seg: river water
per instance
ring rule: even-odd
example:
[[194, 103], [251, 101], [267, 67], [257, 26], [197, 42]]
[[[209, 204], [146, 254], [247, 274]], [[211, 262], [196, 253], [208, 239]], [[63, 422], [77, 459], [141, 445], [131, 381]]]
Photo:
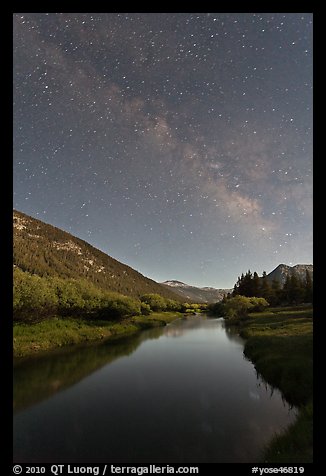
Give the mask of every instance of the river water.
[[253, 365], [243, 357], [243, 340], [225, 327], [223, 319], [197, 318], [178, 320], [165, 327], [144, 331], [126, 339], [56, 352], [14, 365], [14, 462], [55, 463], [158, 463], [165, 464], [182, 463], [257, 462], [263, 448], [275, 433], [286, 427], [295, 419], [296, 411], [285, 402], [278, 391], [265, 384], [257, 375]]

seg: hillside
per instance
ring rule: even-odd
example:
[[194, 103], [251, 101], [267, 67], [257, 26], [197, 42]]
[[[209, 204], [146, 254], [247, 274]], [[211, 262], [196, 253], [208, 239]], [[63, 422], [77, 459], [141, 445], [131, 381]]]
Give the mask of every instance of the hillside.
[[173, 280], [163, 282], [165, 283], [160, 283], [168, 288], [172, 288], [175, 293], [180, 295], [184, 300], [192, 302], [201, 303], [211, 303], [219, 301], [223, 298], [223, 295], [228, 293], [232, 291], [232, 289], [218, 289], [210, 287], [205, 287], [201, 288], [189, 285], [179, 281]]
[[290, 276], [294, 273], [297, 277], [301, 279], [305, 279], [306, 271], [310, 271], [309, 272], [313, 280], [313, 265], [309, 264], [307, 265], [303, 264], [299, 264], [292, 267], [284, 264], [280, 264], [271, 272], [265, 277], [271, 282], [274, 280], [278, 281], [282, 285], [284, 285], [287, 276], [290, 275]]
[[137, 271], [107, 255], [84, 241], [58, 228], [31, 217], [21, 212], [13, 211], [13, 244], [14, 266], [40, 276], [55, 276], [63, 278], [82, 278], [107, 291], [118, 292], [135, 298], [147, 293], [156, 293], [166, 298], [181, 301], [180, 295], [150, 279], [145, 277]]

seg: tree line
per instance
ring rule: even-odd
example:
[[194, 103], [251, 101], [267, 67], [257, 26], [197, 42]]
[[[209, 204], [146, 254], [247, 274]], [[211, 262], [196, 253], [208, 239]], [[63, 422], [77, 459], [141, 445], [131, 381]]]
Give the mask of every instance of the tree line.
[[265, 271], [260, 278], [256, 272], [252, 273], [249, 269], [246, 274], [241, 275], [234, 286], [232, 293], [223, 296], [222, 301], [208, 305], [208, 311], [214, 315], [222, 316], [228, 319], [244, 319], [248, 317], [249, 312], [261, 312], [269, 306], [280, 306], [295, 305], [305, 303], [312, 303], [313, 295], [313, 283], [310, 272], [306, 269], [306, 274], [304, 279], [300, 279], [295, 273], [287, 275], [283, 287], [278, 280], [269, 281]]
[[155, 293], [145, 294], [139, 298], [130, 297], [119, 293], [106, 291], [95, 286], [87, 280], [79, 279], [66, 279], [53, 276], [42, 277], [22, 270], [15, 266], [14, 271], [13, 302], [13, 312], [14, 320], [27, 322], [40, 320], [54, 315], [65, 316], [85, 316], [98, 319], [118, 319], [133, 315], [147, 315], [154, 311], [185, 311], [184, 305], [174, 300], [165, 298]]
[[238, 279], [231, 295], [233, 297], [240, 295], [250, 297], [261, 297], [267, 300], [269, 304], [273, 306], [284, 305], [291, 305], [305, 303], [312, 303], [313, 295], [313, 283], [311, 273], [307, 270], [304, 278], [302, 280], [296, 273], [288, 274], [283, 287], [278, 280], [272, 280], [272, 282], [268, 279], [265, 270], [260, 278], [256, 271], [252, 274], [249, 269], [246, 275], [242, 274]]

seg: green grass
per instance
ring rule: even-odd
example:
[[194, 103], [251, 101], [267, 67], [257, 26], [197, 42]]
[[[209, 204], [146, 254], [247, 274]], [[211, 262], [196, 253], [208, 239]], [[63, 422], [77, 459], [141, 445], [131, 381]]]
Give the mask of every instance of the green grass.
[[253, 362], [258, 373], [269, 383], [280, 390], [289, 403], [299, 408], [299, 413], [296, 422], [281, 435], [276, 436], [265, 452], [262, 459], [266, 462], [280, 462], [295, 463], [312, 461], [312, 433], [313, 361], [312, 357], [313, 339], [313, 333], [312, 308], [302, 307], [298, 308], [276, 308], [260, 313], [249, 314], [249, 319], [241, 325], [241, 335], [247, 339], [244, 351], [245, 355]]
[[91, 320], [79, 318], [66, 318], [56, 317], [32, 324], [15, 323], [13, 329], [13, 334], [14, 340], [13, 345], [14, 357], [24, 357], [62, 347], [67, 346], [105, 339], [112, 339], [128, 335], [143, 329], [161, 326], [176, 319], [181, 317], [182, 313], [168, 312], [162, 313], [153, 313], [148, 316], [137, 316], [124, 319], [120, 321], [107, 321]]

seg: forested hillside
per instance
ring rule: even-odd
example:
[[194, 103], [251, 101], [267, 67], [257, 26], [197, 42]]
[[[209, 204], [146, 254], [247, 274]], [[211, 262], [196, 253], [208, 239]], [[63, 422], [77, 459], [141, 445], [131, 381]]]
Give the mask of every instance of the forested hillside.
[[102, 290], [121, 293], [128, 296], [139, 297], [144, 294], [155, 293], [169, 299], [181, 301], [180, 297], [167, 288], [144, 276], [130, 267], [123, 264], [82, 240], [60, 229], [17, 211], [14, 211], [13, 217], [14, 235], [14, 266], [30, 273], [43, 277], [49, 276], [54, 277], [86, 280]]

